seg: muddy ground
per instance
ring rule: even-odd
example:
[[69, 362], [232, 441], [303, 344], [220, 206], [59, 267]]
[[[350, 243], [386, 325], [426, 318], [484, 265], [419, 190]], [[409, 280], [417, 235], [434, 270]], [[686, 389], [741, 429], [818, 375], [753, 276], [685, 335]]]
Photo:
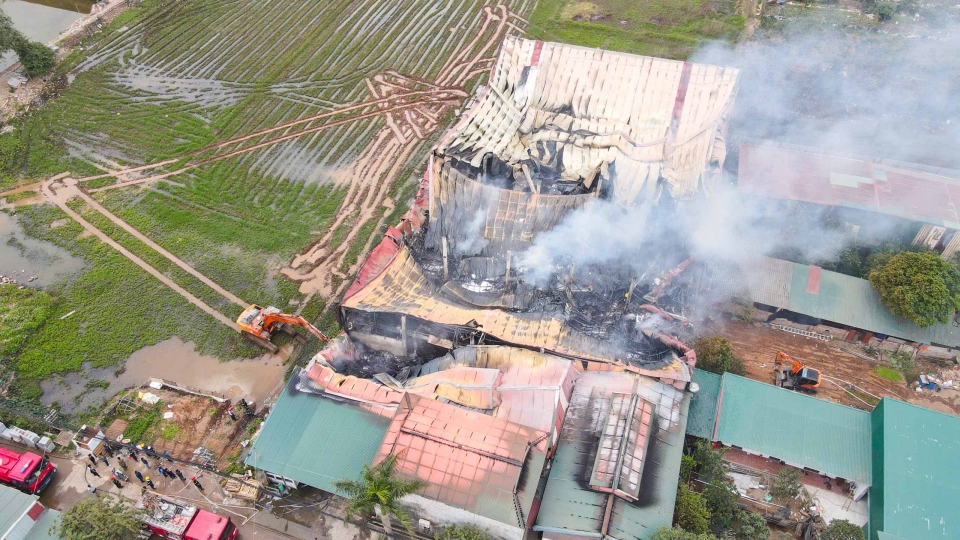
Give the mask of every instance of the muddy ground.
[[[929, 391], [917, 392], [905, 382], [895, 382], [880, 377], [874, 372], [877, 367], [890, 365], [879, 361], [870, 361], [839, 350], [829, 343], [793, 334], [756, 323], [737, 322], [725, 318], [711, 321], [704, 330], [703, 335], [720, 335], [730, 340], [736, 355], [744, 360], [747, 377], [772, 384], [774, 380], [774, 363], [777, 351], [781, 351], [820, 371], [823, 375], [852, 383], [877, 396], [894, 398], [950, 414], [960, 415], [960, 391], [955, 388], [946, 388], [938, 393]], [[824, 379], [816, 397], [863, 409], [870, 409], [841, 388]], [[918, 361], [917, 368], [922, 373], [931, 372], [938, 373], [943, 369], [931, 364]]]
[[[186, 394], [166, 389], [162, 390], [146, 389], [161, 399], [161, 419], [154, 423], [145, 434], [143, 440], [147, 442], [152, 440], [154, 449], [159, 453], [166, 451], [176, 458], [184, 460], [198, 461], [194, 452], [201, 447], [207, 449], [215, 458], [219, 469], [227, 468], [240, 450], [240, 442], [250, 436], [249, 430], [252, 422], [257, 423], [254, 418], [246, 418], [238, 405], [234, 410], [237, 420], [231, 419], [227, 410], [231, 406], [229, 402], [219, 403], [211, 398]], [[130, 420], [150, 412], [152, 407], [143, 403], [139, 411], [129, 416]], [[163, 413], [173, 413], [172, 418], [162, 419]], [[109, 427], [105, 430], [110, 433]]]

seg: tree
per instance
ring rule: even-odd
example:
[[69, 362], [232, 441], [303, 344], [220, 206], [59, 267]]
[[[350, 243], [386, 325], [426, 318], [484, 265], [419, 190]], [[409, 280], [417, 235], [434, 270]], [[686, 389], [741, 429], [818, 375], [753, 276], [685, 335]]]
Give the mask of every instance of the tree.
[[740, 510], [737, 517], [736, 538], [739, 540], [766, 540], [770, 534], [770, 530], [763, 515], [757, 512]]
[[443, 527], [434, 535], [434, 540], [492, 540], [492, 537], [484, 530], [472, 524], [457, 524], [449, 526]]
[[821, 540], [866, 540], [866, 537], [862, 529], [846, 520], [837, 519], [832, 521], [828, 527], [820, 535]]
[[802, 488], [801, 484], [799, 480], [802, 475], [801, 471], [791, 468], [783, 468], [773, 478], [771, 491], [774, 496], [781, 499], [790, 500], [796, 498], [799, 494]]
[[675, 520], [677, 525], [686, 531], [698, 534], [708, 532], [709, 528], [710, 513], [707, 507], [705, 499], [698, 493], [692, 490], [686, 484], [679, 484], [675, 509]]
[[930, 326], [938, 322], [947, 324], [960, 305], [960, 271], [953, 265], [932, 252], [903, 252], [891, 257], [883, 267], [871, 273], [869, 279], [874, 288], [878, 291], [883, 302], [893, 314], [901, 316], [911, 320], [921, 327]]
[[42, 43], [25, 39], [18, 42], [14, 47], [15, 50], [27, 76], [33, 77], [45, 75], [51, 72], [56, 64], [55, 56], [53, 50]]
[[61, 515], [59, 522], [53, 526], [52, 531], [55, 535], [66, 540], [126, 540], [137, 537], [142, 525], [136, 512], [128, 506], [107, 497], [89, 497], [80, 501]]
[[703, 534], [692, 533], [684, 530], [678, 527], [661, 527], [650, 536], [651, 540], [716, 540], [716, 537], [711, 534], [701, 533]]
[[880, 2], [876, 4], [875, 9], [878, 21], [886, 21], [891, 19], [895, 14], [897, 10], [897, 6], [892, 2]]
[[699, 466], [699, 477], [703, 482], [708, 483], [723, 481], [726, 475], [723, 465], [723, 461], [722, 457], [727, 449], [714, 450], [709, 442], [701, 440], [695, 444], [693, 458]]
[[697, 367], [720, 375], [728, 371], [741, 375], [746, 374], [742, 359], [735, 356], [730, 341], [719, 336], [698, 338], [694, 343], [694, 347], [697, 357]]
[[697, 467], [698, 463], [694, 457], [686, 455], [682, 455], [681, 464], [680, 478], [685, 481], [689, 481], [693, 472]]
[[42, 43], [29, 41], [24, 35], [15, 28], [10, 17], [0, 11], [0, 55], [9, 50], [14, 50], [27, 75], [31, 76], [44, 75], [50, 72], [55, 65], [55, 59], [54, 52], [48, 47]]
[[703, 491], [703, 495], [706, 501], [708, 510], [710, 511], [710, 523], [715, 527], [728, 528], [732, 527], [734, 521], [739, 511], [739, 494], [734, 487], [724, 481], [710, 482]]
[[393, 477], [397, 456], [391, 454], [375, 467], [365, 466], [358, 481], [342, 480], [333, 483], [336, 491], [341, 492], [349, 499], [345, 509], [344, 521], [358, 514], [368, 517], [375, 513], [380, 519], [388, 536], [393, 534], [390, 518], [391, 514], [397, 518], [408, 532], [412, 532], [409, 517], [399, 504], [401, 498], [424, 487], [426, 483], [420, 480], [409, 480]]

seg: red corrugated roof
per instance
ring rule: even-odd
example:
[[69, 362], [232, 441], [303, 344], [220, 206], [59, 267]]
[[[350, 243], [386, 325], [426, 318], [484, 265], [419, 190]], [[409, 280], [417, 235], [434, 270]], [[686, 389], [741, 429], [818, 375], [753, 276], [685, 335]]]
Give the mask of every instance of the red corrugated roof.
[[807, 284], [806, 291], [812, 294], [819, 294], [822, 268], [817, 266], [810, 266], [808, 270]]
[[769, 144], [744, 143], [741, 147], [738, 176], [738, 189], [743, 193], [778, 199], [796, 200], [824, 205], [837, 205], [865, 209], [918, 221], [947, 226], [960, 223], [960, 217], [954, 203], [960, 200], [960, 180], [929, 172], [906, 165], [827, 155], [812, 149], [808, 151]]

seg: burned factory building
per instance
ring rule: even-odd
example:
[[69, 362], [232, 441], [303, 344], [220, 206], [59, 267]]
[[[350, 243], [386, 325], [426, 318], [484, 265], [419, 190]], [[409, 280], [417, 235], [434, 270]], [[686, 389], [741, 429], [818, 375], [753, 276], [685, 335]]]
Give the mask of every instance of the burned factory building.
[[[413, 206], [368, 255], [341, 301], [338, 314], [344, 331], [295, 376], [253, 449], [257, 467], [275, 476], [329, 490], [334, 477], [394, 455], [398, 474], [424, 481], [427, 487], [403, 502], [422, 523], [474, 523], [499, 538], [522, 538], [532, 529], [556, 539], [582, 536], [640, 540], [671, 521], [696, 354], [682, 342], [689, 337], [696, 263], [683, 241], [663, 238], [688, 201], [708, 199], [718, 187], [725, 154], [725, 125], [737, 91], [737, 70], [507, 37], [502, 44], [487, 85], [480, 88], [457, 123], [433, 148]], [[345, 463], [340, 445], [314, 445], [308, 455], [285, 445], [295, 424], [311, 425], [338, 435], [360, 458]], [[652, 240], [629, 243], [620, 257], [597, 251], [626, 236]]]
[[[683, 375], [673, 345], [657, 337], [659, 323], [681, 313], [681, 305], [668, 310], [670, 280], [690, 261], [676, 249], [665, 255], [652, 248], [626, 260], [582, 262], [537, 239], [593, 214], [629, 212], [638, 229], [655, 220], [658, 203], [708, 196], [717, 186], [725, 153], [724, 128], [736, 91], [737, 70], [510, 38], [503, 43], [488, 85], [481, 90], [459, 122], [434, 148], [414, 207], [369, 256], [342, 301], [341, 315], [349, 336], [371, 347], [400, 356], [434, 356], [457, 346], [481, 343], [518, 346], [598, 362], [620, 361], [646, 371]], [[568, 240], [567, 251], [590, 250], [590, 245], [576, 245], [581, 239], [619, 234], [641, 235], [643, 231], [612, 231], [599, 229]]]

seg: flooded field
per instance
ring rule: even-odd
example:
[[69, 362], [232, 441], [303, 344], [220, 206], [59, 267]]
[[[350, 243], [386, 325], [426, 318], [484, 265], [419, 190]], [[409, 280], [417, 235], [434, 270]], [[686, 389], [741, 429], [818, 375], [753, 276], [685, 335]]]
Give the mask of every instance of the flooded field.
[[[116, 368], [93, 369], [86, 365], [82, 371], [53, 377], [41, 383], [44, 393], [41, 401], [47, 405], [57, 402], [68, 412], [82, 410], [108, 399], [122, 389], [142, 385], [152, 376], [183, 385], [223, 394], [235, 401], [243, 398], [249, 401], [260, 401], [270, 390], [281, 382], [285, 372], [282, 355], [264, 355], [259, 358], [221, 362], [216, 358], [197, 353], [193, 344], [175, 337], [152, 346], [146, 347], [136, 352], [125, 361], [125, 370], [115, 375]], [[96, 386], [89, 385], [89, 381], [105, 381]]]
[[[51, 40], [68, 28], [83, 15], [90, 13], [94, 2], [85, 0], [35, 0], [31, 1], [15, 0], [6, 0], [0, 3], [0, 9], [12, 19], [15, 27], [29, 39], [45, 43]], [[9, 52], [0, 58], [0, 70], [4, 69], [14, 63], [16, 56]]]
[[[28, 235], [15, 217], [0, 210], [0, 275], [15, 279], [20, 284], [32, 287], [46, 287], [77, 272], [84, 267], [84, 262], [64, 249], [51, 243], [42, 241]], [[32, 277], [37, 277], [33, 282], [28, 281]]]

